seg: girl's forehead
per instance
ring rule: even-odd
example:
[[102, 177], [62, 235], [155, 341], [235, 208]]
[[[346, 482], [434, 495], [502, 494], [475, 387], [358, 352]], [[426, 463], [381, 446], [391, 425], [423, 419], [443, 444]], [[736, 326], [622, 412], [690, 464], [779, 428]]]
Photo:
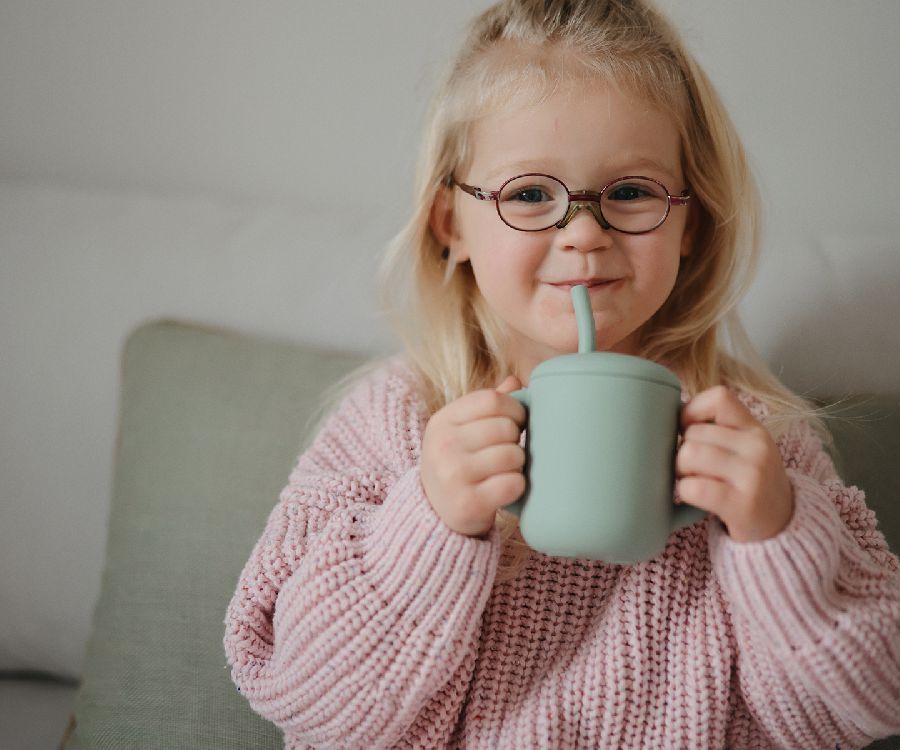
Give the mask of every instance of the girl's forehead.
[[587, 111], [599, 121], [624, 116], [669, 117], [669, 113], [657, 104], [644, 92], [620, 85], [617, 81], [594, 76], [594, 78], [558, 82], [551, 86], [524, 86], [507, 96], [497, 96], [472, 119], [474, 126], [484, 122], [495, 123], [536, 119], [549, 112], [557, 116], [574, 115]]
[[596, 74], [592, 76], [578, 75], [534, 64], [517, 67], [506, 67], [493, 71], [487, 70], [478, 81], [469, 83], [473, 90], [464, 106], [468, 109], [467, 115], [475, 121], [499, 114], [508, 114], [541, 105], [550, 99], [561, 95], [577, 97], [579, 91], [592, 86], [603, 86], [608, 85], [605, 79]]
[[[677, 153], [671, 160], [681, 162], [682, 142], [671, 133], [676, 128], [684, 136], [687, 100], [683, 82], [658, 59], [620, 55], [587, 55], [562, 44], [534, 45], [516, 42], [502, 42], [468, 60], [451, 87], [445, 106], [450, 125], [453, 171], [468, 173], [478, 150], [484, 155], [486, 140], [484, 135], [489, 129], [496, 134], [494, 150], [511, 146], [508, 135], [520, 136], [530, 128], [535, 129], [534, 116], [547, 107], [563, 107], [558, 119], [563, 127], [578, 119], [572, 115], [584, 110], [585, 101], [596, 103], [596, 91], [610, 92], [629, 102], [631, 119], [644, 120], [646, 115], [671, 115], [667, 121]], [[601, 120], [608, 124], [607, 112], [598, 112], [593, 125], [595, 137], [599, 136]]]
[[467, 139], [468, 162], [490, 177], [499, 177], [510, 170], [537, 171], [552, 169], [555, 164], [570, 165], [582, 162], [609, 165], [609, 169], [656, 165], [656, 173], [680, 176], [680, 134], [672, 116], [643, 97], [597, 77], [579, 85], [565, 85], [537, 96], [512, 98], [471, 123]]

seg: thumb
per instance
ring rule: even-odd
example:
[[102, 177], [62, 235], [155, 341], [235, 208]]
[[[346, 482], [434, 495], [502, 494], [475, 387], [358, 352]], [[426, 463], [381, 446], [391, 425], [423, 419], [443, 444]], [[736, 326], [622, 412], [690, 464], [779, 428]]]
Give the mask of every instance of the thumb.
[[496, 390], [502, 393], [508, 393], [521, 388], [522, 384], [518, 377], [511, 374], [504, 379], [496, 388]]

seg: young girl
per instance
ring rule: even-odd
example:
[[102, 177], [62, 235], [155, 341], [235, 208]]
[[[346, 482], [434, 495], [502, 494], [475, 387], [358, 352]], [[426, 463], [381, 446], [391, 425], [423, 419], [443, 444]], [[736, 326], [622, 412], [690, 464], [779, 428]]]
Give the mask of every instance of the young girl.
[[[636, 0], [504, 0], [478, 17], [435, 101], [428, 123], [414, 215], [385, 258], [384, 289], [404, 315], [398, 317], [407, 351], [357, 373], [299, 460], [242, 575], [227, 615], [225, 645], [235, 683], [256, 710], [283, 729], [287, 747], [656, 748], [850, 748], [900, 729], [900, 570], [859, 490], [843, 486], [822, 448], [821, 424], [808, 406], [779, 385], [743, 344], [733, 313], [755, 260], [757, 211], [753, 184], [736, 133], [707, 79], [659, 12]], [[676, 457], [676, 497], [709, 511], [709, 517], [673, 534], [660, 557], [631, 566], [545, 556], [525, 546], [512, 515], [502, 509], [523, 493], [525, 411], [509, 392], [526, 384], [539, 361], [578, 350], [570, 287], [588, 283], [599, 349], [649, 358], [673, 369], [684, 383], [683, 440]], [[723, 325], [731, 322], [731, 356], [723, 352]]]

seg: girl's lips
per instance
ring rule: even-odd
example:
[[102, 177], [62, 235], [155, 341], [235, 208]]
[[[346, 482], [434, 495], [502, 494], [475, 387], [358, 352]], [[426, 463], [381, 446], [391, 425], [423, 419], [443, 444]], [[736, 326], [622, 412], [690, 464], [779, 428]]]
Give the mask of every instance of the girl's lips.
[[579, 285], [584, 285], [588, 287], [589, 291], [608, 289], [619, 283], [622, 279], [611, 279], [603, 281], [598, 281], [587, 283], [583, 282], [567, 283], [552, 283], [549, 285], [569, 293], [573, 287]]

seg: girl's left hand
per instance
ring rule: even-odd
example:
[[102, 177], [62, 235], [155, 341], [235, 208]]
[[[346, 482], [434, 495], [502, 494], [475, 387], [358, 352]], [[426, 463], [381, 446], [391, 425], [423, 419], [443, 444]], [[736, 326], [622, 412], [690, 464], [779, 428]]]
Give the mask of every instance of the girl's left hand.
[[730, 537], [739, 542], [758, 541], [773, 537], [786, 527], [793, 513], [793, 492], [779, 450], [769, 433], [753, 416], [732, 391], [724, 386], [717, 386], [698, 394], [685, 405], [682, 412], [683, 440], [677, 452], [675, 466], [677, 479], [676, 494], [679, 499], [715, 514], [725, 525]]

